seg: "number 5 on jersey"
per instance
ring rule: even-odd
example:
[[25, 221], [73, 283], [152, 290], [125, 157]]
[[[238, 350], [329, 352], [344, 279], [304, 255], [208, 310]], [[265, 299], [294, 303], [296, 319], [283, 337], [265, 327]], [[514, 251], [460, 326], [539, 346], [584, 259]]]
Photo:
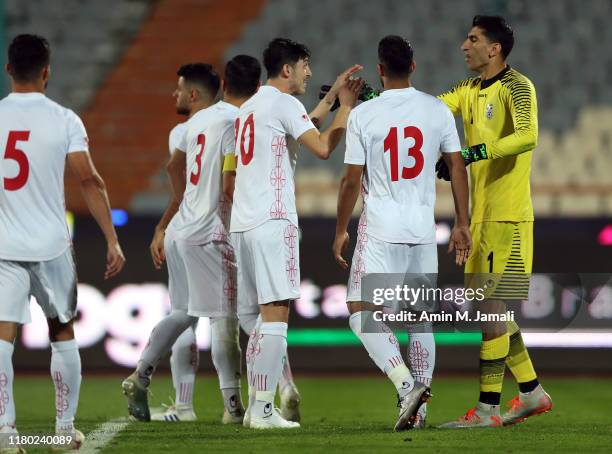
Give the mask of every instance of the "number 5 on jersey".
[[[404, 140], [410, 138], [414, 139], [414, 145], [408, 149], [408, 156], [412, 157], [415, 161], [413, 167], [402, 167], [402, 179], [412, 179], [418, 176], [422, 171], [424, 164], [424, 157], [421, 150], [423, 143], [423, 136], [421, 130], [414, 126], [408, 126], [403, 129]], [[384, 152], [390, 151], [390, 162], [391, 180], [396, 183], [399, 179], [398, 147], [399, 149], [397, 127], [392, 127], [384, 141]]]
[[[245, 166], [249, 164], [253, 158], [254, 148], [254, 123], [253, 112], [247, 118], [242, 126], [242, 130], [240, 130], [240, 119], [236, 119], [235, 127], [236, 135], [236, 141], [241, 140], [239, 141], [240, 147], [240, 155], [242, 163]], [[248, 147], [244, 145], [248, 135]]]
[[12, 178], [8, 178], [4, 177], [3, 182], [4, 189], [8, 191], [15, 191], [21, 189], [27, 182], [29, 175], [29, 163], [27, 155], [21, 150], [17, 148], [17, 142], [29, 140], [30, 131], [9, 131], [7, 143], [3, 159], [8, 160], [12, 160], [16, 162], [18, 166], [18, 172], [16, 176]]

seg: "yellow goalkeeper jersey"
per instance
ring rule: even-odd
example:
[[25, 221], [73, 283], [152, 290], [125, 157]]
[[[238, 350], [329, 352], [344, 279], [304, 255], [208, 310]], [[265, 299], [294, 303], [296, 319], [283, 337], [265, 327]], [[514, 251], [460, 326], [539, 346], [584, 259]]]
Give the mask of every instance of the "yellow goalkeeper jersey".
[[530, 191], [530, 177], [532, 152], [537, 143], [538, 128], [537, 119], [537, 104], [534, 86], [528, 78], [510, 67], [506, 68], [493, 78], [483, 81], [478, 77], [466, 79], [460, 82], [449, 91], [439, 96], [451, 110], [453, 114], [462, 116], [467, 147], [484, 143], [488, 154], [488, 159], [472, 163], [469, 167], [471, 184], [471, 202], [472, 206], [471, 219], [473, 223], [489, 221], [507, 221], [514, 222], [533, 221], [533, 210]]

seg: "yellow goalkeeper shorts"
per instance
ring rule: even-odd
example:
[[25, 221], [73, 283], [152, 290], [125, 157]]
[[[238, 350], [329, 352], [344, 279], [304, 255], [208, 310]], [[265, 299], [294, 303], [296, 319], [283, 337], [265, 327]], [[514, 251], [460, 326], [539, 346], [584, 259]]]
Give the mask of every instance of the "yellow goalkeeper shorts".
[[465, 274], [481, 275], [492, 274], [496, 283], [495, 289], [487, 293], [489, 298], [507, 300], [526, 300], [528, 295], [530, 275], [532, 271], [533, 247], [533, 222], [482, 222], [471, 225], [472, 243], [472, 253], [467, 262], [465, 268]]

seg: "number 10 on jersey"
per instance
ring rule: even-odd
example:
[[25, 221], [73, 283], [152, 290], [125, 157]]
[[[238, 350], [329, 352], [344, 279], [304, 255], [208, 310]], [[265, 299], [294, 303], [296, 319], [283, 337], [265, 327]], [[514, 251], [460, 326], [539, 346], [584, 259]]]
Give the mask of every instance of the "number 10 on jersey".
[[[253, 113], [250, 113], [244, 123], [241, 132], [240, 129], [240, 119], [237, 117], [235, 124], [236, 142], [239, 140], [240, 154], [241, 159], [244, 166], [248, 165], [251, 161], [253, 157], [254, 145], [254, 122]], [[248, 147], [244, 145], [248, 137]]]
[[[423, 136], [421, 130], [414, 126], [408, 126], [403, 128], [403, 133], [404, 139], [410, 138], [414, 139], [414, 145], [408, 149], [408, 156], [411, 156], [415, 161], [413, 167], [402, 167], [401, 179], [412, 179], [418, 176], [421, 172], [424, 166], [424, 157], [421, 148], [423, 144]], [[398, 134], [398, 127], [391, 127], [384, 141], [384, 152], [390, 151], [390, 163], [391, 179], [394, 183], [399, 180], [399, 163], [398, 155], [399, 151]]]

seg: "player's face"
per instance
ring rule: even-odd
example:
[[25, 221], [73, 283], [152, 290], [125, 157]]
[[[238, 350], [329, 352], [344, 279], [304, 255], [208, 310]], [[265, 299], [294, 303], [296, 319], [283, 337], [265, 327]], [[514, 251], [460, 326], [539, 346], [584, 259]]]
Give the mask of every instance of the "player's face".
[[176, 98], [176, 110], [178, 114], [183, 115], [189, 115], [189, 108], [190, 90], [187, 86], [183, 77], [182, 76], [178, 78], [177, 87], [172, 95]]
[[494, 44], [490, 42], [479, 27], [473, 27], [468, 34], [466, 39], [462, 44], [461, 49], [464, 53], [466, 63], [469, 69], [474, 71], [478, 71], [485, 67], [489, 64], [492, 55], [491, 51]]
[[289, 79], [290, 83], [290, 90], [292, 94], [296, 95], [300, 95], [305, 93], [307, 85], [308, 80], [312, 75], [309, 65], [309, 59], [308, 58], [304, 59], [301, 59], [294, 65], [291, 68]]

